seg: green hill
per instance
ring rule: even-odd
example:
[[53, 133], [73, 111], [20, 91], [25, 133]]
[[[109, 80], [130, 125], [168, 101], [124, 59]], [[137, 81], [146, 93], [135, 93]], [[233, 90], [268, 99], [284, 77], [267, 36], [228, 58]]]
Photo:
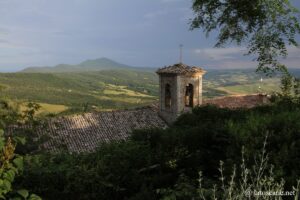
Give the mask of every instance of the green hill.
[[[47, 73], [44, 72], [40, 73], [0, 73], [0, 95], [21, 103], [32, 101], [42, 103], [44, 111], [55, 112], [60, 112], [66, 109], [72, 113], [84, 111], [91, 109], [102, 110], [120, 109], [137, 107], [150, 104], [158, 100], [158, 78], [153, 69], [141, 70], [134, 70], [126, 68], [127, 69], [118, 69], [97, 71], [81, 72]], [[211, 98], [235, 94], [251, 94], [261, 92], [271, 93], [280, 89], [280, 81], [278, 77], [272, 78], [266, 78], [259, 74], [256, 74], [253, 69], [245, 69], [241, 70], [208, 70], [208, 73], [204, 76], [203, 83], [203, 94], [204, 98]], [[87, 61], [81, 65], [91, 66], [97, 61]], [[263, 82], [259, 81], [263, 77]], [[296, 70], [295, 73], [300, 72]]]
[[153, 83], [157, 83], [156, 74], [142, 71], [122, 70], [107, 70], [105, 71], [94, 72], [66, 73], [4, 73], [0, 74], [0, 84], [2, 88], [1, 96], [5, 96], [18, 102], [24, 102], [33, 101], [41, 103], [60, 105], [64, 105], [78, 112], [83, 106], [95, 107], [100, 110], [107, 109], [120, 109], [127, 108], [149, 104], [157, 99], [157, 90], [158, 86]]
[[76, 65], [62, 64], [57, 65], [53, 67], [30, 67], [23, 70], [20, 72], [27, 73], [52, 73], [73, 72], [79, 72], [98, 71], [112, 69], [136, 69], [136, 67], [134, 67], [119, 63], [110, 59], [106, 58], [98, 58], [100, 59], [91, 60], [87, 60], [81, 63]]

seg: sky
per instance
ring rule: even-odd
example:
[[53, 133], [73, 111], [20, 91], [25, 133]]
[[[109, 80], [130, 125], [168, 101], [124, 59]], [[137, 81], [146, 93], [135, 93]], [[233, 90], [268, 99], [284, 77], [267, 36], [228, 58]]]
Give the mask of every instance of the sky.
[[[230, 46], [226, 48], [218, 49], [214, 48], [217, 33], [213, 33], [207, 38], [201, 30], [189, 31], [189, 21], [193, 15], [191, 7], [192, 0], [71, 0], [0, 0], [0, 71], [5, 72], [16, 71], [31, 66], [50, 66], [63, 63], [70, 64], [76, 64], [88, 59], [106, 57], [128, 65], [146, 67], [161, 67], [179, 62], [179, 44], [183, 44], [183, 62], [190, 65], [200, 66], [204, 68], [242, 68], [255, 67], [256, 63], [251, 58], [243, 56], [246, 50], [242, 47]], [[300, 68], [300, 49], [288, 47], [290, 56], [284, 61], [288, 66]], [[293, 0], [295, 7], [300, 8], [299, 0]], [[297, 37], [300, 42], [300, 37]]]

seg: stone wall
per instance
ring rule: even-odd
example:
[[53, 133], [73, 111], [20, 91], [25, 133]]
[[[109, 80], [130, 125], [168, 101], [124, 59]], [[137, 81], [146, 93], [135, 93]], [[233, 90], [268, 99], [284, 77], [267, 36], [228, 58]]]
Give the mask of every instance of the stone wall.
[[178, 86], [180, 89], [179, 88], [177, 99], [178, 97], [178, 105], [177, 109], [178, 113], [186, 112], [191, 110], [191, 108], [186, 107], [185, 104], [185, 97], [186, 87], [188, 84], [192, 84], [193, 86], [194, 91], [193, 100], [193, 105], [196, 106], [201, 105], [202, 103], [202, 76], [178, 76]]
[[[178, 106], [177, 108], [178, 102], [178, 98], [177, 94], [178, 88], [177, 81], [177, 77], [176, 75], [168, 74], [164, 74], [159, 77], [160, 86], [159, 95], [159, 113], [162, 118], [167, 122], [169, 123], [173, 121], [177, 118], [178, 110]], [[171, 87], [171, 106], [170, 108], [166, 108], [165, 105], [165, 88], [166, 84], [169, 84]]]
[[[168, 123], [172, 123], [182, 113], [191, 111], [192, 108], [185, 106], [185, 99], [186, 87], [189, 83], [193, 85], [193, 106], [197, 106], [202, 104], [202, 75], [189, 76], [183, 75], [161, 74], [159, 77], [160, 88], [159, 92], [160, 96], [159, 106], [160, 104], [160, 113], [161, 117], [167, 121]], [[170, 84], [171, 88], [171, 93], [172, 103], [171, 108], [165, 108], [165, 88], [166, 84]]]

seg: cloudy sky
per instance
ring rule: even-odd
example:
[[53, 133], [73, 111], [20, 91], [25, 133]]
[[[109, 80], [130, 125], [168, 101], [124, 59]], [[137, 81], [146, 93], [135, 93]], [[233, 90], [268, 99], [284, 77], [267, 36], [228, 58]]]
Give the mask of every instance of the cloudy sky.
[[[220, 49], [214, 48], [216, 34], [212, 34], [208, 39], [200, 30], [190, 32], [188, 23], [192, 15], [191, 0], [82, 0], [0, 0], [0, 71], [15, 71], [30, 66], [37, 66], [54, 65], [62, 63], [75, 64], [85, 60], [106, 57], [128, 65], [139, 66], [157, 67], [177, 63], [179, 59], [179, 44], [184, 44], [184, 63], [202, 66], [206, 68], [231, 68], [252, 67], [256, 65], [251, 59], [243, 56], [245, 49], [241, 47], [231, 47]], [[300, 67], [300, 50], [295, 48], [289, 48], [290, 57], [284, 62], [293, 67]], [[299, 0], [293, 0], [295, 6], [300, 8]]]

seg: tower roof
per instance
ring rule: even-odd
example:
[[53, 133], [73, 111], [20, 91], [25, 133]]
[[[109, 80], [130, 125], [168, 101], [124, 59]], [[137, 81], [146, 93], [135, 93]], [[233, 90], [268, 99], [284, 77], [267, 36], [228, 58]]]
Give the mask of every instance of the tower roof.
[[199, 67], [193, 66], [189, 66], [182, 63], [178, 63], [171, 66], [167, 66], [159, 69], [155, 72], [158, 74], [199, 74], [205, 74], [206, 72], [206, 71]]

